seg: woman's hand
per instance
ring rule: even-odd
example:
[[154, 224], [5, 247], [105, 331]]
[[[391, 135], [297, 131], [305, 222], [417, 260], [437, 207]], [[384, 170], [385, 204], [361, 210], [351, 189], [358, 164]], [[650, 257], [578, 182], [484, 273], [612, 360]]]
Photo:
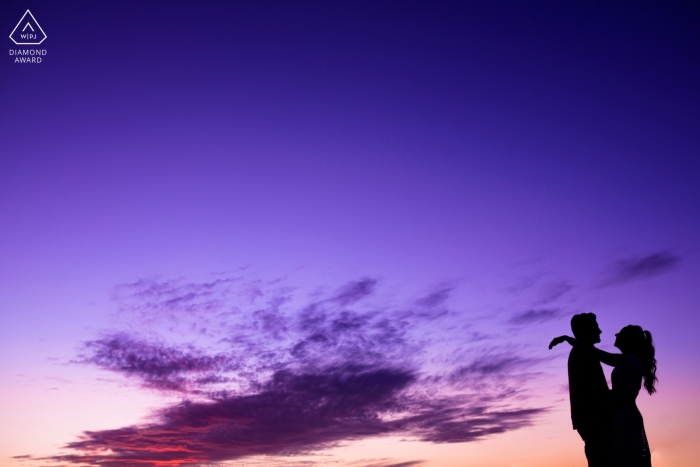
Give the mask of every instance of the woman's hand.
[[549, 348], [550, 350], [557, 345], [563, 342], [566, 342], [573, 346], [574, 345], [576, 344], [576, 339], [566, 335], [565, 335], [554, 338], [551, 342], [550, 341]]

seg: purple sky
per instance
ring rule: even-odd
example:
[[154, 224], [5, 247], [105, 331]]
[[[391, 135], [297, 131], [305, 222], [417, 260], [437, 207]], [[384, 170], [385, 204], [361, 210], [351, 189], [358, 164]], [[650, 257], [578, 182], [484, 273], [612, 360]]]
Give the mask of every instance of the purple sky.
[[[0, 413], [9, 414], [0, 435], [0, 466], [43, 465], [45, 459], [107, 466], [258, 461], [288, 463], [306, 456], [316, 464], [453, 466], [455, 452], [476, 466], [583, 465], [583, 452], [567, 418], [565, 348], [546, 351], [550, 338], [569, 331], [569, 316], [586, 310], [598, 314], [605, 348], [612, 350], [612, 335], [628, 323], [640, 324], [655, 335], [659, 362], [659, 394], [640, 402], [658, 467], [696, 465], [700, 454], [690, 441], [700, 435], [700, 408], [693, 393], [700, 382], [700, 344], [695, 334], [700, 322], [700, 10], [690, 2], [365, 2], [84, 2], [12, 1], [0, 5], [0, 23], [7, 37], [28, 8], [48, 35], [42, 64], [16, 64], [8, 54], [0, 63], [0, 383]], [[377, 456], [367, 445], [382, 439], [402, 439], [424, 451], [397, 450]], [[497, 443], [522, 435], [507, 453]], [[546, 452], [553, 439], [564, 448]]]

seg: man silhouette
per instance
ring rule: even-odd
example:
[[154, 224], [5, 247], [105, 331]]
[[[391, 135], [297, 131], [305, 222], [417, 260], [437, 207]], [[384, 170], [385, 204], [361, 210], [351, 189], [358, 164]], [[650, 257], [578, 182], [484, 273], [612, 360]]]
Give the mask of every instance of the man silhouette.
[[601, 364], [595, 354], [594, 344], [599, 343], [601, 331], [596, 320], [596, 315], [592, 313], [582, 313], [573, 316], [571, 320], [571, 328], [578, 345], [573, 346], [568, 359], [568, 375], [571, 413], [573, 428], [578, 431], [585, 444], [584, 448], [589, 467], [607, 467], [611, 465], [611, 456], [609, 451], [608, 430], [608, 421], [602, 407], [602, 401], [609, 397], [610, 393]]

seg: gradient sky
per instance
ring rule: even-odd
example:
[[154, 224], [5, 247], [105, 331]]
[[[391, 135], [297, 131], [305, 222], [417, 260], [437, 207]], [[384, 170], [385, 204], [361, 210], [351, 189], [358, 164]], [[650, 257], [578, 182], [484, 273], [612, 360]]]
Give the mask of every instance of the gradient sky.
[[571, 314], [594, 311], [603, 331], [601, 347], [612, 351], [613, 334], [626, 324], [639, 324], [654, 334], [659, 365], [659, 394], [639, 396], [655, 467], [691, 467], [700, 463], [700, 338], [700, 9], [691, 1], [453, 2], [12, 1], [0, 5], [6, 49], [17, 49], [8, 36], [28, 8], [47, 34], [41, 64], [15, 64], [7, 53], [0, 69], [0, 466], [183, 465], [394, 467], [584, 467], [583, 446], [568, 417], [565, 345], [547, 351], [550, 338], [568, 332]]

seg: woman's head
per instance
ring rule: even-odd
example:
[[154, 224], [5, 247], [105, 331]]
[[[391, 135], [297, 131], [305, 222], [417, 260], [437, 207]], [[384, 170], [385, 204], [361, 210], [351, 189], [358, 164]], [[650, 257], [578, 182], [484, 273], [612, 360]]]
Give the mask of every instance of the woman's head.
[[641, 359], [643, 367], [644, 387], [650, 395], [656, 392], [655, 384], [657, 381], [656, 370], [655, 347], [654, 349], [651, 333], [642, 329], [640, 326], [632, 325], [628, 325], [616, 334], [615, 346], [619, 348], [624, 354], [632, 353]]

